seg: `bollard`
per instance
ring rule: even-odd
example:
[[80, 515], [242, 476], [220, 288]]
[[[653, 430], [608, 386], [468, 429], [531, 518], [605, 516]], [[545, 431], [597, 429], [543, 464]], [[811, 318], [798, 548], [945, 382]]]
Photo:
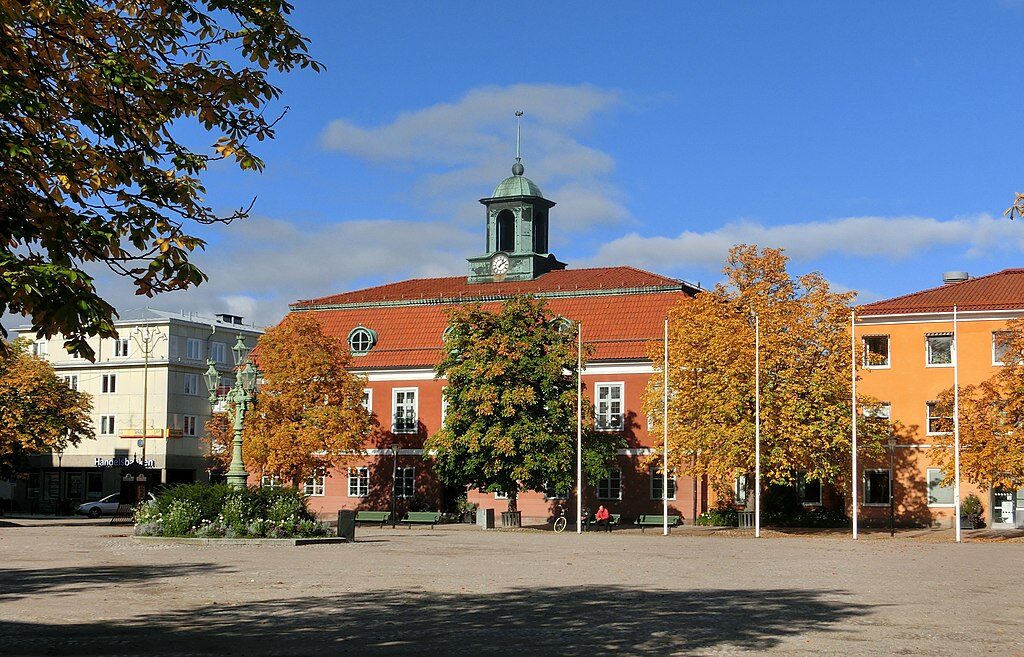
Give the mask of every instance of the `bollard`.
[[348, 542], [355, 542], [355, 510], [343, 509], [338, 512], [337, 536], [343, 538]]

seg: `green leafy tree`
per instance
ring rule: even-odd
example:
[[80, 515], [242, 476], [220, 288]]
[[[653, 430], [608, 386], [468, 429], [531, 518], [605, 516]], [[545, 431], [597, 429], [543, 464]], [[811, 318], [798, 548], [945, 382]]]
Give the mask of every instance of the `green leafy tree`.
[[23, 468], [25, 457], [34, 454], [59, 451], [95, 436], [91, 420], [92, 401], [90, 395], [72, 389], [57, 376], [49, 363], [26, 352], [27, 340], [19, 339], [0, 352], [0, 473], [6, 474]]
[[[86, 263], [100, 263], [134, 282], [137, 294], [149, 296], [202, 283], [207, 278], [189, 259], [205, 242], [191, 233], [190, 225], [226, 222], [247, 216], [246, 207], [221, 217], [204, 202], [205, 187], [200, 177], [213, 160], [231, 160], [242, 169], [262, 171], [263, 163], [250, 149], [250, 142], [272, 138], [277, 118], [265, 116], [267, 104], [280, 96], [280, 89], [269, 81], [269, 73], [321, 67], [306, 54], [307, 42], [286, 20], [293, 7], [284, 0], [177, 0], [170, 2], [126, 0], [0, 0], [0, 312], [28, 315], [38, 335], [64, 334], [67, 348], [90, 358], [94, 355], [85, 338], [90, 335], [113, 336], [115, 309], [97, 293], [92, 277], [83, 269]], [[217, 139], [209, 148], [197, 150], [175, 134], [186, 122], [194, 122]]]
[[[437, 378], [446, 377], [445, 399], [448, 407], [442, 429], [426, 441], [425, 448], [432, 456], [439, 477], [449, 485], [469, 486], [508, 494], [508, 510], [516, 511], [519, 490], [543, 490], [546, 485], [561, 490], [571, 490], [575, 476], [577, 418], [577, 328], [553, 319], [543, 300], [515, 296], [493, 312], [477, 304], [458, 307], [450, 313], [443, 360], [435, 368]], [[593, 431], [593, 406], [584, 399], [584, 462], [587, 479], [603, 478], [623, 439]]]

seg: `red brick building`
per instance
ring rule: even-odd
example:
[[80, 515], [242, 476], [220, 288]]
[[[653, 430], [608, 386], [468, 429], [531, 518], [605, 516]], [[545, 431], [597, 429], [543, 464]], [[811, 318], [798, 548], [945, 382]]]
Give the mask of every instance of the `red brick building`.
[[[447, 311], [455, 305], [476, 301], [493, 307], [514, 295], [528, 294], [543, 298], [554, 315], [582, 324], [583, 340], [595, 349], [582, 377], [586, 395], [594, 402], [599, 428], [625, 437], [628, 447], [619, 451], [617, 466], [607, 480], [584, 483], [584, 506], [593, 509], [599, 502], [626, 516], [661, 512], [661, 476], [654, 476], [641, 462], [661, 438], [649, 435], [647, 418], [641, 409], [641, 396], [654, 369], [647, 355], [649, 342], [660, 340], [667, 308], [699, 290], [686, 282], [629, 267], [570, 269], [548, 252], [549, 212], [554, 206], [524, 174], [518, 159], [512, 172], [482, 204], [486, 207], [486, 253], [470, 258], [467, 276], [408, 280], [294, 303], [291, 312], [314, 313], [329, 334], [345, 340], [351, 348], [356, 371], [368, 377], [364, 403], [379, 421], [379, 428], [353, 466], [306, 483], [312, 508], [325, 515], [347, 508], [386, 510], [390, 505], [393, 466], [399, 507], [449, 508], [463, 491], [446, 489], [432, 474], [429, 458], [422, 453], [424, 440], [439, 429], [443, 421], [445, 380], [435, 379], [434, 368], [441, 358]], [[700, 511], [706, 509], [706, 487], [683, 477], [669, 482], [670, 505], [691, 523], [695, 500]], [[548, 520], [563, 502], [552, 492], [521, 492], [518, 503], [525, 520]], [[496, 495], [469, 490], [469, 499], [485, 508], [506, 509], [507, 502]], [[393, 454], [391, 445], [397, 445], [397, 463]]]

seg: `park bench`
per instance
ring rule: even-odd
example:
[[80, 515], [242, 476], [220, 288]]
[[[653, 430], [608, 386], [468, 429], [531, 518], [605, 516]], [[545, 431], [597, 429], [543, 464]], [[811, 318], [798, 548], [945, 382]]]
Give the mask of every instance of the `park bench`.
[[437, 512], [408, 512], [405, 517], [400, 522], [409, 526], [415, 524], [424, 525], [429, 524], [433, 528], [441, 519], [443, 513]]
[[[642, 532], [648, 527], [660, 527], [664, 525], [664, 520], [665, 516], [661, 515], [645, 515], [638, 516], [635, 524], [641, 528]], [[668, 527], [678, 526], [681, 522], [682, 518], [678, 515], [668, 515]]]
[[[613, 529], [620, 524], [621, 514], [613, 513], [609, 515], [608, 523], [610, 528]], [[589, 531], [592, 528], [597, 528], [597, 523], [596, 519], [592, 513], [585, 519], [584, 528]]]
[[370, 523], [379, 524], [382, 528], [391, 518], [391, 513], [388, 511], [356, 511], [356, 523]]

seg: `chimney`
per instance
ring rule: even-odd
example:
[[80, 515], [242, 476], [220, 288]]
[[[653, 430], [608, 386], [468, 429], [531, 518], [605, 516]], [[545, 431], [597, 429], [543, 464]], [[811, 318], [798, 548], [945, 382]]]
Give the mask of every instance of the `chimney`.
[[943, 284], [948, 285], [963, 282], [971, 279], [967, 271], [948, 271], [943, 273]]

